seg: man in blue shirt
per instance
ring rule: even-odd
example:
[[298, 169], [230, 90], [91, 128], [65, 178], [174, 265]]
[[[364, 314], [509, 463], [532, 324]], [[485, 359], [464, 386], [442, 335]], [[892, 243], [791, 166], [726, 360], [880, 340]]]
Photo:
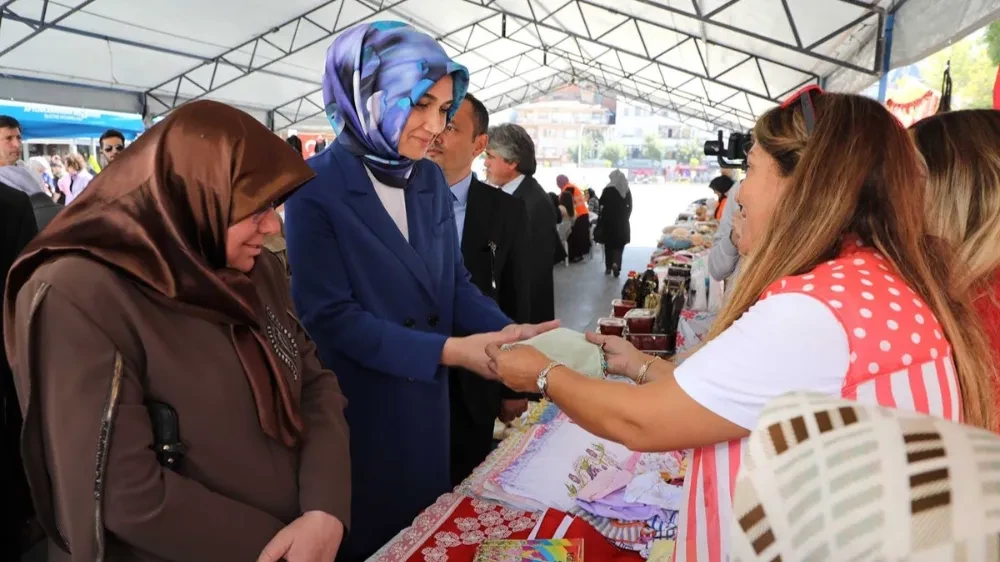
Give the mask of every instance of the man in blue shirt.
[[[482, 102], [468, 94], [453, 118], [428, 151], [428, 157], [440, 166], [452, 191], [456, 223], [464, 262], [471, 275], [472, 281], [483, 293], [497, 301], [502, 311], [517, 323], [527, 322], [530, 317], [527, 211], [522, 201], [478, 180], [472, 172], [472, 163], [485, 150], [488, 140], [489, 114]], [[494, 421], [498, 416], [506, 422], [526, 409], [526, 401], [497, 382], [487, 380], [467, 371], [453, 369], [450, 380], [452, 481], [457, 485], [483, 461], [491, 450]]]

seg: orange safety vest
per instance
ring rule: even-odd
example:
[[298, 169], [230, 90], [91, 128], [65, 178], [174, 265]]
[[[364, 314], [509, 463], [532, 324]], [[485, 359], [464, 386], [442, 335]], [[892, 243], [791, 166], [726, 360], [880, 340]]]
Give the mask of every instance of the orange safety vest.
[[715, 213], [715, 220], [721, 221], [723, 215], [724, 209], [728, 201], [728, 197], [724, 196], [718, 203]]
[[575, 217], [588, 216], [589, 214], [589, 209], [587, 205], [586, 199], [583, 194], [583, 191], [573, 184], [570, 183], [565, 186], [564, 191], [568, 190], [572, 190]]

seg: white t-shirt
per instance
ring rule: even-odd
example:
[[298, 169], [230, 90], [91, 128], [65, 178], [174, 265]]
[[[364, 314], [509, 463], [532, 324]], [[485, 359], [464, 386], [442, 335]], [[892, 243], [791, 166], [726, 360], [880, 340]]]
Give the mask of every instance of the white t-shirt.
[[370, 170], [366, 167], [365, 169], [384, 208], [397, 226], [405, 239], [408, 241], [408, 223], [405, 200], [405, 189], [388, 186], [377, 180]]
[[766, 403], [788, 392], [799, 390], [809, 390], [839, 396], [850, 364], [850, 350], [846, 332], [833, 312], [817, 299], [801, 294], [778, 294], [755, 304], [727, 330], [685, 361], [675, 370], [675, 379], [682, 389], [698, 403], [727, 420], [749, 430], [754, 428], [758, 417]]

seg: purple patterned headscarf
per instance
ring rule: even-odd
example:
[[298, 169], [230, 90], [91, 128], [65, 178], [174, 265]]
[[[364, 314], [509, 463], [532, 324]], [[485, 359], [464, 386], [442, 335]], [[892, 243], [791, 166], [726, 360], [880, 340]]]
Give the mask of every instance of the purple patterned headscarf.
[[323, 92], [327, 115], [337, 135], [337, 140], [361, 158], [379, 181], [397, 187], [405, 186], [413, 162], [397, 153], [400, 136], [414, 105], [439, 80], [451, 74], [454, 84], [454, 102], [447, 116], [450, 121], [468, 90], [469, 74], [465, 67], [451, 60], [440, 45], [431, 37], [402, 22], [394, 21], [381, 21], [357, 25], [342, 33], [328, 49], [323, 81]]

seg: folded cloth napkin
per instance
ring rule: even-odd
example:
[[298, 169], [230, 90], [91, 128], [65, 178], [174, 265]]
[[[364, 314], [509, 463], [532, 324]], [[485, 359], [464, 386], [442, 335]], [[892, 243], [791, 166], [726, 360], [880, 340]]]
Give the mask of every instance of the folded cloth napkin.
[[551, 359], [559, 362], [566, 366], [591, 378], [604, 378], [606, 371], [606, 366], [604, 354], [600, 347], [587, 341], [583, 333], [564, 328], [557, 328], [522, 342], [516, 345], [528, 345], [534, 347]]
[[683, 488], [664, 481], [662, 475], [657, 472], [648, 472], [631, 479], [628, 483], [624, 491], [625, 502], [656, 506], [666, 510], [679, 510], [683, 501]]
[[577, 500], [593, 501], [604, 497], [625, 487], [633, 479], [633, 474], [624, 470], [616, 468], [610, 468], [599, 474], [579, 491], [577, 495]]
[[663, 509], [656, 506], [628, 502], [625, 498], [625, 491], [620, 489], [599, 499], [588, 501], [577, 499], [576, 505], [585, 511], [594, 515], [624, 521], [645, 521], [663, 515]]

